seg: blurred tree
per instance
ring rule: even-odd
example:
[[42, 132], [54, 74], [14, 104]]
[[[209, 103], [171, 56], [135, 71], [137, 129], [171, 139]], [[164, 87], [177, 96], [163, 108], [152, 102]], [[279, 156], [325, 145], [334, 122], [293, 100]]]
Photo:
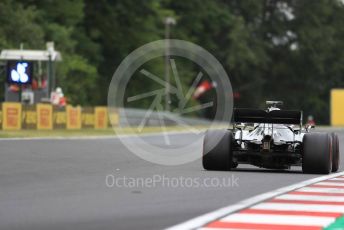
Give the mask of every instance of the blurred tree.
[[[99, 65], [100, 78], [98, 80], [98, 98], [101, 103], [106, 103], [107, 95], [107, 89], [109, 85], [111, 78], [120, 62], [131, 52], [145, 43], [157, 40], [163, 38], [163, 19], [160, 14], [164, 11], [160, 9], [159, 1], [150, 0], [146, 1], [136, 1], [132, 0], [124, 1], [110, 1], [102, 0], [98, 1], [86, 0], [85, 16], [85, 20], [84, 24], [91, 39], [102, 46], [101, 53], [102, 61]], [[151, 82], [141, 79], [133, 83], [133, 90], [145, 85], [146, 90], [149, 90]], [[155, 67], [156, 71], [151, 68], [153, 72], [158, 75], [163, 67], [161, 64]]]
[[[19, 0], [15, 1], [11, 1], [14, 6], [21, 8], [27, 15], [31, 8], [35, 10], [35, 26], [41, 31], [40, 35], [41, 37], [39, 47], [29, 43], [26, 48], [36, 48], [45, 49], [45, 41], [54, 41], [57, 50], [62, 52], [63, 61], [57, 64], [56, 74], [57, 76], [57, 85], [62, 87], [68, 99], [68, 103], [85, 105], [97, 103], [96, 98], [89, 92], [93, 92], [96, 87], [97, 71], [96, 64], [91, 63], [98, 55], [98, 46], [86, 37], [82, 24], [84, 17], [84, 4], [83, 0]], [[27, 39], [35, 39], [36, 33], [33, 29], [26, 35]], [[83, 39], [81, 44], [78, 39]], [[22, 26], [18, 26], [20, 29]]]
[[270, 40], [270, 44], [268, 51], [270, 59], [268, 73], [268, 79], [264, 87], [267, 99], [277, 98], [285, 101], [288, 108], [299, 108], [303, 109], [306, 115], [312, 114], [319, 123], [329, 123], [329, 94], [332, 87], [343, 87], [343, 76], [344, 70], [343, 59], [344, 55], [339, 51], [344, 44], [343, 38], [344, 8], [340, 1], [322, 0], [316, 1], [306, 0], [298, 1], [276, 0], [274, 1], [268, 1], [268, 13], [269, 17], [266, 18], [264, 29], [266, 34], [266, 38]]
[[[171, 28], [171, 37], [194, 42], [211, 52], [221, 63], [229, 74], [234, 90], [238, 96], [235, 100], [235, 106], [246, 107], [263, 107], [265, 99], [280, 99], [285, 101], [286, 108], [303, 109], [306, 115], [313, 114], [318, 123], [326, 123], [329, 119], [329, 92], [332, 87], [344, 87], [344, 55], [341, 51], [344, 47], [344, 6], [341, 0], [232, 0], [200, 1], [150, 0], [144, 1], [124, 0], [1, 0], [0, 5], [0, 48], [18, 48], [22, 41], [26, 48], [44, 48], [45, 42], [52, 40], [63, 55], [63, 62], [57, 66], [58, 84], [64, 88], [72, 103], [85, 104], [106, 104], [107, 90], [113, 74], [120, 62], [131, 52], [145, 43], [164, 38], [164, 28], [163, 19], [167, 16], [172, 16], [177, 19], [177, 25]], [[155, 89], [158, 85], [137, 73], [128, 88], [127, 96]], [[185, 61], [180, 61], [176, 63], [184, 68], [178, 68], [184, 89], [190, 86], [197, 73], [196, 66]], [[144, 67], [161, 78], [164, 73], [163, 58], [149, 63]], [[142, 102], [135, 102], [131, 106], [148, 107], [151, 101], [147, 100]], [[174, 99], [172, 107], [178, 107], [178, 102]]]
[[2, 0], [0, 3], [0, 25], [1, 23], [0, 32], [0, 49], [13, 48], [19, 48], [21, 43], [28, 47], [35, 48], [41, 47], [44, 43], [44, 32], [38, 24], [39, 12], [34, 6], [25, 7], [21, 4], [13, 0]]
[[[4, 49], [15, 48], [19, 50], [21, 42], [24, 46], [24, 48], [40, 48], [44, 43], [44, 32], [38, 23], [39, 12], [32, 6], [26, 8], [21, 4], [13, 0], [2, 0], [0, 3], [0, 50]], [[3, 101], [4, 99], [4, 85], [6, 80], [5, 73], [5, 66], [1, 66], [0, 71], [1, 76], [0, 81], [0, 100]]]
[[[229, 74], [233, 89], [243, 95], [242, 99], [235, 102], [235, 106], [241, 106], [246, 105], [257, 106], [260, 102], [261, 96], [261, 87], [264, 80], [262, 71], [266, 65], [267, 58], [262, 40], [258, 34], [260, 27], [257, 21], [261, 15], [261, 1], [250, 1], [247, 8], [241, 3], [246, 1], [202, 1], [193, 0], [189, 1], [165, 1], [166, 7], [173, 9], [179, 19], [178, 26], [178, 30], [175, 31], [174, 36], [181, 39], [190, 40], [210, 51], [221, 63]], [[244, 17], [243, 9], [243, 7], [246, 11]]]
[[329, 123], [329, 109], [330, 105], [329, 94], [331, 88], [344, 87], [344, 53], [341, 51], [344, 46], [344, 42], [343, 38], [344, 32], [344, 7], [341, 1], [322, 0], [316, 1], [305, 0], [301, 1], [293, 1], [293, 7], [295, 10], [295, 20], [293, 24], [293, 28], [297, 36], [297, 48], [295, 52], [295, 57], [294, 61], [296, 74], [299, 76], [299, 82], [305, 89], [299, 91], [301, 102], [308, 114], [313, 114], [318, 122], [325, 123]]

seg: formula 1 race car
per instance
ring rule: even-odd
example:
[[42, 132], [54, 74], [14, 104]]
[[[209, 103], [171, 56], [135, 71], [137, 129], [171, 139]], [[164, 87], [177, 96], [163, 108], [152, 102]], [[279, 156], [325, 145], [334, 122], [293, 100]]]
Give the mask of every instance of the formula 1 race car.
[[209, 170], [230, 170], [237, 167], [240, 164], [249, 164], [260, 167], [270, 169], [288, 169], [292, 166], [302, 166], [303, 173], [312, 173], [327, 174], [337, 171], [339, 166], [339, 142], [337, 134], [331, 133], [309, 132], [314, 126], [310, 125], [302, 126], [302, 111], [286, 110], [278, 109], [283, 103], [279, 101], [267, 101], [268, 106], [267, 110], [250, 109], [234, 109], [233, 114], [233, 126], [232, 130], [208, 130], [205, 134], [203, 146], [203, 156], [202, 161], [204, 169]]

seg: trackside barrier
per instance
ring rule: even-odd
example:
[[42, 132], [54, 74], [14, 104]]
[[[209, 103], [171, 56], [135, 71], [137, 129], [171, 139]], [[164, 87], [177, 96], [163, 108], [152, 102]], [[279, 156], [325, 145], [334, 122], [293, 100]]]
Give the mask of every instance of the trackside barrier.
[[0, 105], [0, 127], [4, 130], [22, 130], [31, 129], [42, 130], [65, 129], [71, 130], [90, 129], [105, 129], [111, 127], [110, 120], [116, 126], [126, 127], [127, 126], [140, 126], [143, 121], [145, 126], [156, 126], [165, 125], [169, 126], [180, 125], [184, 126], [205, 125], [205, 126], [210, 125], [210, 121], [201, 119], [181, 117], [177, 114], [166, 112], [161, 112], [149, 111], [149, 115], [147, 117], [147, 110], [128, 108], [111, 109], [111, 113], [108, 113], [108, 108], [104, 106], [86, 107], [74, 106], [59, 107], [41, 103], [33, 105], [23, 105], [19, 103], [5, 102]]
[[66, 128], [70, 130], [74, 130], [81, 129], [81, 108], [80, 106], [76, 107], [68, 106], [66, 108], [67, 121], [66, 119]]
[[22, 129], [36, 129], [37, 127], [37, 115], [36, 106], [32, 105], [22, 105]]
[[96, 127], [95, 126], [95, 119], [94, 108], [92, 107], [82, 107], [81, 118], [81, 122], [82, 128], [88, 128], [88, 129]]
[[2, 116], [3, 114], [2, 121], [2, 128], [5, 130], [20, 130], [22, 122], [21, 123], [22, 112], [22, 108], [21, 104], [17, 103], [13, 103], [7, 102], [2, 104]]
[[2, 119], [2, 115], [3, 117], [2, 112], [2, 106], [0, 106], [0, 126], [2, 129], [2, 122], [3, 124]]
[[53, 115], [53, 109], [51, 105], [45, 104], [38, 104], [36, 105], [37, 121], [37, 129], [40, 130], [52, 130], [53, 128], [53, 119], [52, 121]]
[[107, 128], [109, 122], [108, 118], [108, 114], [107, 107], [95, 107], [94, 116], [95, 114], [94, 127], [96, 129], [103, 129]]
[[[4, 102], [0, 107], [0, 127], [4, 130], [12, 130], [31, 129], [44, 130], [61, 129], [76, 130], [84, 128], [105, 129], [111, 126], [108, 117], [107, 107], [103, 106], [89, 107], [84, 107], [76, 106], [78, 107], [68, 106], [63, 108], [41, 103], [34, 105], [23, 105], [19, 103], [11, 102]], [[114, 124], [118, 124], [119, 120], [119, 117], [116, 113], [111, 115], [116, 117]]]

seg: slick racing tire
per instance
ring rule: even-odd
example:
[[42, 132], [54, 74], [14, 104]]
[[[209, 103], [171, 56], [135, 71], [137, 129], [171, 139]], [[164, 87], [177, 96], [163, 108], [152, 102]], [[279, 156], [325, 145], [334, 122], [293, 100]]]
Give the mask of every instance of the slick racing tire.
[[339, 142], [338, 135], [334, 133], [331, 134], [332, 140], [332, 172], [337, 172], [339, 168], [340, 157], [339, 148]]
[[202, 158], [203, 168], [207, 170], [225, 171], [230, 170], [233, 164], [232, 159], [232, 147], [233, 135], [231, 131], [225, 130], [208, 130], [205, 134], [203, 145], [203, 154]]
[[322, 174], [329, 174], [332, 170], [332, 139], [330, 134], [324, 133], [306, 133], [303, 138], [303, 150], [302, 167], [303, 173]]

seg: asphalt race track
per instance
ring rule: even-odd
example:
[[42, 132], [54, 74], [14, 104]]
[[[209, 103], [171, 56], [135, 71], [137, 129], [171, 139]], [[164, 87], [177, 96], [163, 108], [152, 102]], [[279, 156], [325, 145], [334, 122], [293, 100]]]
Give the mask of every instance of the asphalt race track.
[[[35, 230], [42, 229], [98, 229], [160, 229], [174, 225], [210, 211], [232, 204], [255, 195], [318, 176], [302, 174], [299, 167], [289, 171], [275, 171], [259, 169], [248, 166], [240, 166], [238, 170], [231, 172], [211, 172], [202, 170], [200, 161], [180, 166], [162, 166], [144, 161], [128, 151], [117, 138], [105, 138], [107, 139], [24, 140], [0, 140], [0, 229], [31, 229]], [[207, 178], [234, 178], [234, 183], [230, 186], [184, 186], [175, 186], [159, 183], [154, 186], [147, 187], [133, 186], [109, 186], [106, 182], [107, 174], [117, 178], [143, 178], [163, 177], [169, 179], [180, 177], [203, 181]], [[192, 141], [188, 134], [179, 134], [172, 137], [178, 142], [188, 142]], [[336, 130], [339, 135], [341, 151], [344, 151], [344, 131]], [[162, 141], [161, 136], [148, 136], [158, 144]], [[340, 170], [344, 168], [342, 156]]]

